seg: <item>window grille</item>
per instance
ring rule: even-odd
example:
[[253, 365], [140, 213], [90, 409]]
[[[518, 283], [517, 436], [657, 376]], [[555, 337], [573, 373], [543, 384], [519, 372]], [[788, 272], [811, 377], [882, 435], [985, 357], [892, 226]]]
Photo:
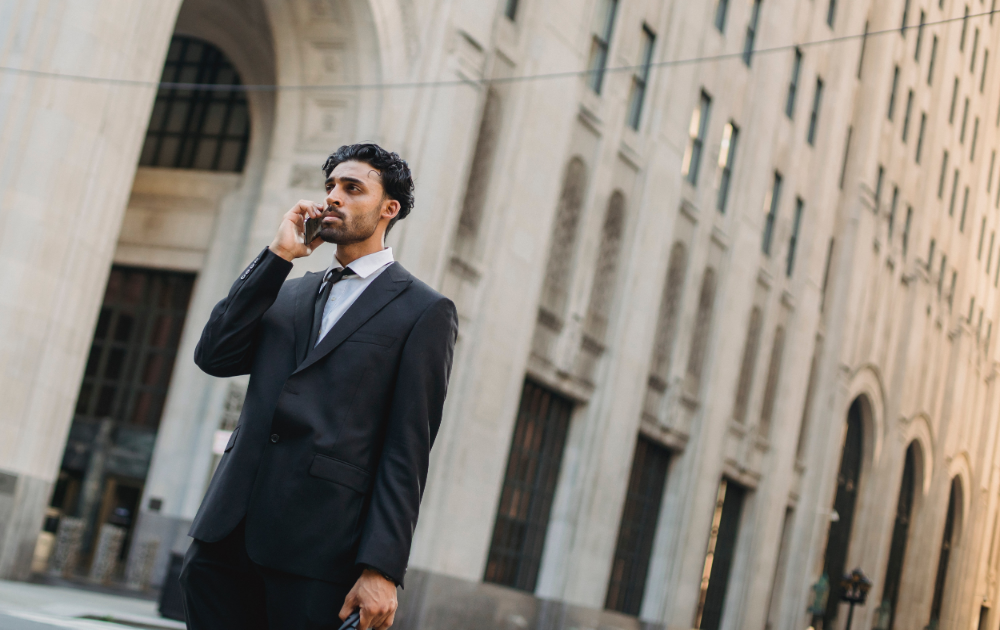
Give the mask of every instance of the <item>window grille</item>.
[[704, 565], [700, 596], [694, 627], [701, 630], [717, 630], [721, 627], [723, 608], [734, 556], [744, 501], [747, 492], [745, 488], [724, 478], [719, 485], [716, 505]]
[[170, 380], [195, 275], [115, 266], [111, 271], [76, 404], [75, 421], [96, 422], [109, 417], [117, 422], [154, 430], [158, 427]]
[[531, 592], [535, 589], [554, 495], [573, 406], [570, 400], [531, 381], [525, 381], [517, 419], [515, 424], [484, 580]]
[[[176, 87], [166, 87], [159, 90], [153, 108], [139, 164], [145, 166], [232, 172], [239, 172], [243, 169], [250, 137], [250, 123], [246, 95], [240, 90], [183, 89]], [[222, 52], [209, 43], [191, 37], [173, 36], [160, 81], [170, 83], [193, 83], [211, 85], [242, 85], [238, 73]]]
[[636, 446], [618, 537], [605, 604], [605, 608], [636, 616], [640, 611], [670, 457], [670, 451], [640, 435]]

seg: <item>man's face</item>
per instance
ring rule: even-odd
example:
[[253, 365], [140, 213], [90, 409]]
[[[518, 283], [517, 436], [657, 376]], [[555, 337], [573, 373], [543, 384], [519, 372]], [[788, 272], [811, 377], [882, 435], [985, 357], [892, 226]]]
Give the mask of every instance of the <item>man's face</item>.
[[367, 163], [356, 161], [346, 161], [336, 166], [326, 181], [326, 205], [320, 237], [326, 242], [338, 244], [349, 244], [364, 241], [373, 235], [378, 226], [382, 210], [387, 200], [384, 194], [380, 173]]

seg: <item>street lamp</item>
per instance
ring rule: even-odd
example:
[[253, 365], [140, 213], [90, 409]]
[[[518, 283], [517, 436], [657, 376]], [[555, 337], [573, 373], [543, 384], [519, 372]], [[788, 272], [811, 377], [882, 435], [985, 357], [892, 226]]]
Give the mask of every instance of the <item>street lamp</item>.
[[852, 624], [853, 612], [855, 605], [864, 605], [869, 591], [872, 586], [872, 581], [859, 569], [855, 569], [849, 574], [844, 575], [841, 581], [841, 601], [848, 602], [850, 606], [846, 626], [846, 630], [850, 630]]

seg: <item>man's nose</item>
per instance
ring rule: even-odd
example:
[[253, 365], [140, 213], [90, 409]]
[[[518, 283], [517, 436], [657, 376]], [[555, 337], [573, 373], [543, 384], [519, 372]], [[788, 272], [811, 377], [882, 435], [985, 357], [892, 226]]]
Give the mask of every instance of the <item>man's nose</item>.
[[337, 189], [333, 188], [328, 194], [326, 198], [326, 202], [328, 206], [337, 207], [343, 206], [343, 201]]

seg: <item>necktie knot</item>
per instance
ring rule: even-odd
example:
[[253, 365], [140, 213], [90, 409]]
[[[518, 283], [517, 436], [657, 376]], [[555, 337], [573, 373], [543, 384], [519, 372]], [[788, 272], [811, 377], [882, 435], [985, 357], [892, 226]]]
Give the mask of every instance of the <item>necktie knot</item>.
[[342, 268], [334, 269], [329, 270], [324, 277], [322, 289], [337, 283], [345, 277], [356, 275], [356, 272], [347, 266]]

